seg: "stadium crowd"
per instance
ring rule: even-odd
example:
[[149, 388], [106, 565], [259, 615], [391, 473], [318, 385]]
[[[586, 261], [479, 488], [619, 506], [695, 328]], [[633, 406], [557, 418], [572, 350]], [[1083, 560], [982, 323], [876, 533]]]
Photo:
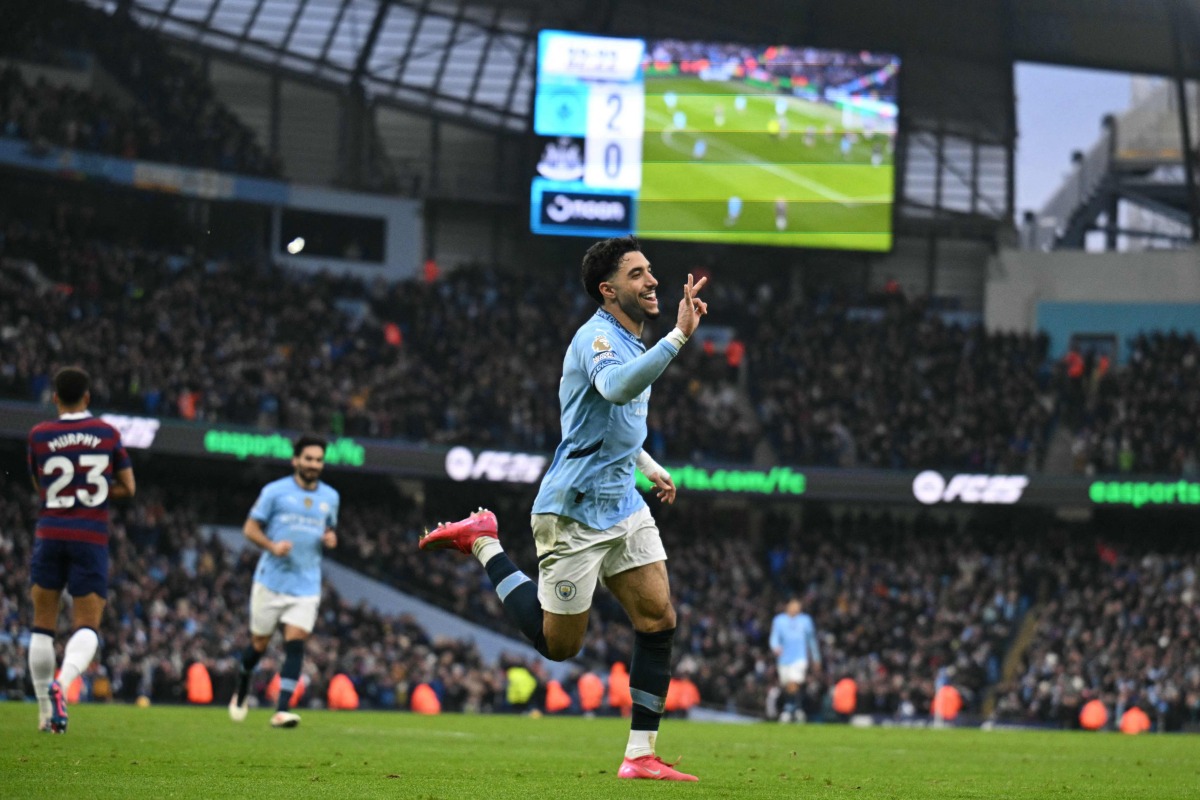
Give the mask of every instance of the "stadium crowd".
[[[1195, 624], [1195, 560], [1165, 556], [1151, 546], [1135, 547], [1105, 571], [1073, 570], [1074, 564], [1105, 563], [1116, 551], [1101, 547], [1099, 562], [1083, 557], [1088, 548], [1048, 522], [1030, 523], [981, 515], [969, 521], [859, 513], [836, 516], [814, 506], [801, 520], [773, 513], [747, 515], [746, 509], [725, 509], [694, 498], [685, 506], [656, 508], [668, 553], [674, 603], [678, 611], [674, 674], [693, 680], [705, 706], [754, 716], [775, 715], [776, 666], [767, 642], [771, 619], [789, 597], [798, 596], [818, 623], [822, 664], [807, 683], [803, 708], [810, 720], [837, 718], [829, 707], [833, 684], [847, 676], [858, 686], [857, 711], [895, 720], [927, 715], [935, 689], [943, 681], [961, 692], [965, 712], [976, 718], [989, 712], [992, 690], [997, 688], [994, 717], [1007, 721], [1078, 724], [1064, 713], [1046, 716], [1045, 679], [1020, 684], [1037, 690], [1012, 693], [1003, 680], [1002, 664], [1025, 612], [1049, 599], [1038, 619], [1053, 619], [1064, 587], [1113, 586], [1120, 596], [1125, 582], [1136, 581], [1141, 602], [1109, 606], [1110, 617], [1124, 607], [1142, 639], [1165, 628], [1172, 647], [1094, 630], [1077, 648], [1075, 663], [1106, 670], [1106, 680], [1118, 689], [1101, 696], [1114, 712], [1134, 704], [1159, 714], [1169, 729], [1200, 723], [1200, 677], [1190, 640]], [[336, 559], [470, 620], [521, 638], [506, 618], [492, 588], [473, 563], [454, 554], [418, 552], [416, 542], [427, 520], [416, 500], [399, 495], [388, 505], [348, 507], [343, 519], [344, 541]], [[616, 662], [628, 663], [633, 641], [625, 614], [609, 594], [599, 591], [580, 663], [603, 674]], [[515, 561], [533, 573], [535, 561], [524, 495], [504, 495], [495, 503], [505, 544]], [[1054, 647], [1054, 633], [1039, 631], [1025, 658], [1042, 664], [1039, 647]], [[1109, 668], [1115, 653], [1131, 653]], [[1130, 564], [1142, 570], [1130, 578]], [[1090, 595], [1072, 606], [1092, 603]]]
[[23, 81], [20, 70], [10, 65], [0, 78], [0, 133], [28, 140], [36, 146], [54, 145], [114, 155], [263, 176], [279, 176], [282, 165], [263, 151], [250, 130], [215, 96], [212, 86], [196, 66], [168, 51], [161, 40], [122, 14], [110, 14], [63, 0], [46, 0], [38, 3], [17, 3], [0, 34], [0, 58], [76, 68], [97, 63], [118, 81], [126, 97], [121, 98], [94, 91], [51, 86], [42, 76], [32, 81]]
[[[665, 540], [678, 619], [674, 673], [693, 682], [705, 707], [762, 717], [775, 715], [776, 666], [767, 641], [771, 619], [789, 597], [798, 596], [817, 623], [822, 660], [805, 685], [802, 706], [808, 720], [841, 719], [830, 707], [833, 685], [845, 677], [857, 684], [857, 712], [900, 721], [926, 716], [936, 687], [947, 682], [962, 694], [965, 713], [978, 720], [992, 708], [996, 720], [1074, 727], [1082, 701], [1099, 697], [1115, 715], [1136, 704], [1168, 731], [1200, 723], [1200, 654], [1196, 652], [1196, 554], [1171, 555], [1149, 546], [1105, 546], [1046, 526], [982, 515], [967, 520], [839, 512], [812, 505], [801, 518], [772, 511], [752, 513], [695, 499], [685, 506], [656, 509]], [[237, 554], [200, 532], [203, 521], [233, 522], [249, 505], [247, 490], [161, 484], [161, 478], [115, 514], [111, 546], [113, 575], [100, 655], [88, 676], [91, 698], [182, 703], [188, 665], [202, 662], [212, 676], [216, 703], [232, 692], [238, 649], [246, 644], [246, 612], [255, 552]], [[307, 703], [320, 703], [335, 673], [347, 674], [366, 708], [407, 708], [417, 683], [433, 686], [445, 711], [507, 710], [505, 664], [485, 664], [472, 644], [433, 636], [416, 618], [386, 615], [344, 601], [327, 585], [317, 629], [309, 641], [305, 671]], [[456, 554], [419, 552], [415, 546], [428, 512], [416, 497], [399, 492], [388, 502], [348, 502], [339, 525], [340, 544], [326, 556], [518, 640], [490, 586], [474, 564]], [[28, 634], [28, 561], [34, 515], [32, 500], [12, 472], [0, 487], [0, 620], [0, 694], [14, 699], [26, 693], [24, 641]], [[579, 666], [601, 675], [629, 659], [633, 638], [621, 608], [600, 590]], [[525, 497], [509, 493], [496, 505], [506, 546], [517, 563], [535, 572]], [[252, 690], [263, 704], [279, 654], [269, 649]], [[1013, 635], [1030, 607], [1037, 618], [1032, 637], [1020, 642]], [[1006, 679], [1000, 666], [1013, 646], [1021, 657], [1018, 670]]]
[[889, 468], [938, 467], [1003, 472], [1038, 471], [1044, 457], [1057, 403], [1053, 373], [1044, 368], [1048, 342], [1044, 336], [986, 333], [979, 325], [966, 328], [947, 324], [918, 302], [897, 301], [866, 315], [842, 303], [825, 306], [786, 296], [765, 307], [756, 330], [749, 336], [748, 357], [753, 375], [752, 388], [765, 432], [781, 462]]
[[1053, 590], [1038, 614], [1030, 646], [1023, 653], [1017, 676], [997, 687], [996, 715], [998, 719], [1076, 727], [1083, 704], [1098, 698], [1118, 720], [1127, 708], [1139, 706], [1164, 729], [1177, 730], [1200, 719], [1200, 647], [1196, 635], [1200, 620], [1197, 578], [1200, 573], [1200, 556], [1193, 552], [1169, 553], [1119, 548], [1107, 543], [1079, 542], [1066, 545], [1048, 567], [1054, 572]]
[[1200, 473], [1200, 345], [1193, 333], [1158, 332], [1142, 334], [1131, 340], [1127, 367], [1113, 371], [1105, 358], [1081, 358], [1079, 375], [1071, 380], [1070, 397], [1074, 399], [1076, 469], [1090, 473], [1151, 472], [1195, 477]]
[[[36, 262], [47, 285], [39, 292], [20, 277], [5, 272], [0, 314], [7, 322], [0, 336], [11, 345], [0, 358], [0, 395], [44, 401], [53, 364], [67, 357], [87, 362], [98, 377], [93, 393], [97, 407], [154, 416], [322, 431], [334, 434], [551, 450], [558, 442], [557, 386], [561, 362], [562, 333], [590, 313], [576, 288], [520, 285], [488, 270], [462, 270], [437, 283], [413, 281], [389, 287], [327, 276], [296, 277], [264, 265], [200, 261], [132, 245], [122, 246], [0, 220], [0, 256]], [[690, 433], [685, 443], [707, 442], [705, 455], [745, 460], [753, 424], [743, 409], [737, 428], [728, 427], [730, 382], [723, 367], [715, 367], [718, 378], [705, 382], [699, 369], [683, 376], [685, 392], [657, 424]], [[343, 311], [338, 302], [347, 299], [368, 313], [361, 316]], [[720, 361], [695, 350], [684, 362]], [[733, 428], [747, 431], [741, 438], [718, 435]], [[668, 454], [689, 458], [696, 452], [676, 449]], [[389, 342], [386, 330], [390, 324], [397, 336]], [[671, 434], [656, 436], [670, 447]]]
[[[0, 213], [0, 257], [33, 262], [46, 286], [39, 290], [7, 270], [0, 310], [6, 347], [0, 358], [0, 396], [43, 401], [53, 365], [73, 359], [94, 365], [97, 406], [130, 413], [424, 442], [549, 451], [559, 442], [557, 389], [564, 338], [592, 309], [570, 277], [531, 284], [482, 267], [460, 269], [436, 281], [412, 280], [389, 284], [322, 275], [295, 276], [265, 264], [199, 258], [81, 235], [72, 213], [33, 225], [13, 212]], [[753, 287], [713, 287], [730, 312], [721, 320], [725, 341], [689, 348], [657, 384], [646, 447], [657, 458], [906, 469], [933, 468], [1025, 473], [1040, 471], [1057, 424], [1077, 431], [1078, 470], [1193, 475], [1200, 469], [1196, 416], [1200, 392], [1195, 366], [1200, 350], [1193, 335], [1153, 334], [1135, 340], [1130, 365], [1081, 384], [1048, 358], [1046, 336], [986, 333], [981, 327], [950, 325], [920, 302], [895, 298], [880, 307], [865, 307], [832, 295], [807, 300], [768, 283]]]
[[[822, 631], [822, 666], [805, 711], [811, 716], [828, 715], [826, 692], [838, 678], [849, 676], [857, 681], [863, 713], [912, 716], [927, 710], [939, 673], [953, 681], [969, 707], [978, 712], [985, 688], [999, 678], [999, 664], [1029, 590], [1022, 582], [1037, 548], [987, 547], [985, 533], [961, 532], [927, 518], [912, 524], [888, 517], [854, 516], [806, 523], [768, 516], [760, 533], [749, 532], [745, 510], [721, 510], [694, 499], [687, 508], [658, 508], [677, 613], [676, 673], [694, 680], [706, 705], [751, 715], [767, 714], [768, 693], [778, 680], [768, 641], [771, 619], [791, 595], [801, 597]], [[416, 551], [420, 527], [410, 528], [400, 537], [352, 536], [337, 558], [377, 578], [443, 606], [461, 616], [516, 636], [490, 586], [473, 564], [454, 555]], [[633, 640], [625, 614], [608, 594], [598, 591], [581, 661], [607, 669], [614, 661], [628, 662]], [[507, 551], [532, 574], [536, 560], [521, 498], [510, 498], [496, 509]], [[346, 522], [356, 530], [377, 530], [391, 519], [420, 523], [414, 508], [397, 508], [345, 513]]]
[[825, 49], [779, 46], [753, 47], [737, 44], [664, 39], [650, 41], [647, 45], [646, 66], [654, 66], [665, 72], [663, 65], [675, 63], [684, 74], [696, 74], [705, 70], [728, 71], [731, 76], [752, 78], [759, 81], [787, 79], [786, 86], [809, 96], [824, 97], [826, 90], [850, 87], [851, 93], [863, 93], [869, 87], [877, 98], [892, 102], [896, 95], [896, 69], [884, 69], [895, 62], [894, 56], [864, 51], [853, 52]]

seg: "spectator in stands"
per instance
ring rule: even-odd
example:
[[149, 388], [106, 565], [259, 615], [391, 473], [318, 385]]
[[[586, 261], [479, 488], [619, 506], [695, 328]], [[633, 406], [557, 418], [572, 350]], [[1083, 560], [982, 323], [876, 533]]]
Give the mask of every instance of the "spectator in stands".
[[193, 64], [170, 53], [160, 38], [140, 27], [124, 10], [113, 14], [62, 0], [46, 0], [14, 9], [11, 18], [6, 17], [6, 35], [2, 44], [8, 57], [77, 68], [88, 65], [92, 57], [120, 82], [130, 98], [123, 101], [97, 92], [51, 87], [42, 79], [26, 83], [15, 66], [0, 75], [0, 130], [36, 143], [103, 152], [125, 158], [137, 158], [258, 175], [280, 175], [280, 165], [258, 147], [251, 132], [215, 96], [211, 85]]

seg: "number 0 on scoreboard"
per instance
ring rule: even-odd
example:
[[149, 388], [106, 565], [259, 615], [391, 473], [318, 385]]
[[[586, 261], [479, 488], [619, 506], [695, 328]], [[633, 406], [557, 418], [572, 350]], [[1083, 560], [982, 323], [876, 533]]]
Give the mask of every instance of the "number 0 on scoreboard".
[[644, 108], [644, 90], [640, 84], [596, 83], [589, 87], [585, 152], [584, 183], [590, 186], [635, 190], [640, 189]]
[[542, 150], [531, 189], [531, 229], [538, 233], [592, 236], [628, 233], [635, 229], [638, 192], [641, 187], [645, 102], [643, 74], [644, 41], [633, 39], [622, 39], [548, 30], [539, 33], [537, 89], [534, 104], [534, 132], [539, 136]]

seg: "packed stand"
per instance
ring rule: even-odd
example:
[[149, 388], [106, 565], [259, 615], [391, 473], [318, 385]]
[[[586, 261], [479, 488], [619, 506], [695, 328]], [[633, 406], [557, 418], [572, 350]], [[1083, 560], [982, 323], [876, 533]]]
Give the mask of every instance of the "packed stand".
[[43, 79], [25, 83], [16, 67], [7, 69], [0, 78], [0, 127], [4, 135], [23, 138], [39, 145], [54, 145], [134, 158], [264, 176], [280, 176], [280, 164], [261, 149], [252, 133], [216, 98], [212, 86], [196, 66], [168, 52], [162, 41], [122, 13], [109, 14], [64, 0], [17, 4], [0, 35], [0, 56], [59, 66], [76, 66], [90, 54], [121, 83], [134, 99], [132, 104], [99, 93], [51, 86]]
[[[97, 377], [91, 393], [96, 408], [166, 417], [327, 430], [336, 427], [335, 412], [354, 408], [355, 399], [371, 389], [360, 380], [378, 358], [369, 349], [383, 350], [382, 337], [361, 341], [347, 316], [333, 307], [339, 284], [331, 277], [286, 281], [281, 273], [226, 263], [210, 264], [129, 246], [65, 240], [17, 225], [8, 226], [3, 247], [4, 256], [35, 259], [51, 286], [32, 286], [5, 272], [0, 304], [6, 346], [0, 387], [7, 396], [46, 402], [49, 377], [58, 364], [82, 363]], [[389, 373], [402, 384], [409, 376], [401, 363]]]
[[[772, 618], [790, 596], [800, 597], [817, 626], [821, 660], [805, 684], [802, 707], [810, 721], [838, 719], [830, 707], [832, 687], [844, 677], [857, 683], [857, 712], [897, 721], [927, 716], [935, 687], [944, 681], [960, 691], [967, 716], [978, 719], [989, 709], [989, 687], [998, 687], [993, 717], [998, 721], [1075, 726], [1081, 703], [1097, 697], [1115, 713], [1137, 704], [1164, 730], [1200, 723], [1200, 655], [1195, 646], [1197, 557], [1090, 543], [1092, 538], [1047, 535], [1045, 524], [985, 515], [957, 521], [857, 513], [835, 516], [819, 506], [807, 506], [802, 521], [776, 512], [752, 512], [697, 502], [654, 510], [664, 536], [678, 621], [673, 674], [693, 681], [705, 706], [752, 716], [771, 716], [778, 677], [768, 638]], [[232, 691], [238, 652], [246, 645], [248, 596], [256, 552], [237, 555], [199, 533], [198, 521], [240, 521], [252, 500], [251, 480], [239, 490], [143, 486], [138, 502], [116, 509], [112, 529], [112, 587], [102, 632], [105, 644], [88, 678], [93, 698], [181, 702], [186, 667], [197, 660], [209, 667], [218, 702]], [[318, 701], [338, 671], [350, 676], [365, 708], [405, 708], [416, 683], [435, 685], [445, 710], [501, 710], [504, 670], [482, 663], [472, 646], [433, 637], [411, 618], [390, 617], [344, 602], [327, 586], [320, 617], [306, 655], [306, 702]], [[333, 559], [520, 641], [479, 565], [459, 554], [418, 552], [417, 541], [430, 511], [414, 498], [349, 486]], [[7, 696], [24, 696], [29, 549], [35, 511], [27, 492], [11, 475], [0, 488], [1, 654]], [[600, 590], [578, 665], [602, 675], [616, 662], [628, 664], [633, 642], [627, 618], [610, 594]], [[518, 565], [536, 575], [525, 497], [508, 493], [496, 504], [503, 542]], [[1028, 605], [1040, 598], [1037, 627], [1016, 676], [1004, 682], [1000, 668]], [[269, 650], [252, 691], [265, 704], [268, 680], [278, 666], [276, 648]]]
[[780, 463], [908, 469], [935, 467], [1004, 473], [1037, 471], [1041, 465], [1055, 418], [1057, 395], [1051, 371], [1043, 369], [1048, 343], [1044, 336], [987, 333], [981, 326], [959, 327], [927, 312], [923, 303], [898, 300], [882, 308], [861, 309], [837, 300], [810, 303], [792, 294], [765, 306], [755, 331], [748, 337], [753, 393], [768, 438]]
[[[957, 688], [970, 718], [1075, 726], [1082, 702], [1100, 697], [1116, 715], [1135, 704], [1145, 709], [1161, 730], [1200, 725], [1200, 657], [1194, 641], [1200, 615], [1196, 594], [1198, 558], [1096, 548], [1093, 531], [982, 514], [966, 522], [857, 513], [835, 518], [811, 507], [802, 523], [782, 517], [695, 503], [655, 510], [668, 552], [673, 601], [678, 613], [674, 673], [694, 681], [706, 706], [753, 716], [772, 716], [777, 664], [767, 645], [771, 621], [789, 597], [798, 596], [817, 624], [822, 663], [804, 686], [803, 708], [810, 720], [835, 720], [830, 704], [832, 686], [847, 676], [857, 683], [857, 712], [897, 721], [926, 716], [938, 684]], [[422, 521], [418, 508], [405, 506], [346, 512], [349, 530], [379, 530], [389, 517], [401, 522], [388, 537], [355, 536], [338, 558], [469, 619], [518, 637], [478, 564], [457, 554], [417, 551]], [[628, 663], [633, 643], [627, 618], [610, 594], [599, 590], [579, 662], [602, 673], [617, 661]], [[529, 575], [537, 574], [525, 499], [513, 496], [495, 504], [506, 549]], [[1018, 679], [1005, 684], [1001, 668], [1025, 613], [1050, 596]]]
[[[98, 407], [137, 414], [420, 442], [551, 452], [559, 443], [558, 384], [566, 341], [594, 309], [570, 266], [536, 282], [481, 267], [464, 267], [436, 280], [376, 281], [294, 274], [256, 263], [177, 255], [88, 225], [86, 210], [66, 205], [33, 221], [20, 208], [0, 212], [0, 260], [35, 263], [36, 278], [1, 269], [0, 396], [44, 402], [52, 368], [74, 360], [94, 366]], [[717, 280], [711, 288], [713, 308], [729, 309], [709, 321], [654, 386], [645, 447], [659, 460], [1020, 473], [1040, 471], [1056, 425], [1079, 431], [1080, 470], [1197, 475], [1198, 346], [1193, 336], [1157, 334], [1136, 339], [1129, 367], [1094, 372], [1083, 382], [1047, 359], [1047, 337], [992, 333], [947, 322], [923, 303], [897, 297], [877, 306], [827, 294], [808, 300], [770, 283], [744, 287]], [[671, 323], [668, 317], [646, 330], [651, 340]]]
[[[855, 519], [799, 531], [777, 520], [767, 522], [788, 529], [769, 545], [764, 537], [735, 541], [719, 533], [734, 517], [704, 509], [661, 514], [678, 617], [674, 674], [693, 680], [705, 705], [761, 717], [776, 675], [766, 639], [775, 610], [793, 592], [802, 595], [821, 632], [822, 669], [810, 679], [808, 712], [813, 719], [831, 718], [825, 705], [828, 688], [841, 676], [854, 676], [860, 685], [860, 711], [894, 717], [925, 714], [935, 675], [943, 668], [973, 706], [994, 671], [1016, 611], [1016, 554], [987, 555], [975, 548], [952, 554], [946, 529], [922, 528], [920, 533], [884, 519]], [[229, 696], [234, 684], [238, 654], [247, 642], [249, 591], [257, 553], [248, 548], [239, 556], [198, 532], [198, 509], [209, 515], [246, 498], [201, 491], [182, 495], [144, 487], [138, 502], [115, 511], [111, 540], [112, 580], [99, 660], [87, 674], [92, 698], [182, 703], [186, 668], [197, 660], [209, 667], [217, 702]], [[445, 710], [501, 710], [504, 673], [481, 663], [477, 650], [463, 643], [434, 639], [411, 617], [388, 617], [343, 601], [327, 585], [317, 628], [309, 640], [305, 663], [306, 698], [322, 698], [334, 673], [350, 675], [365, 708], [404, 708], [416, 682], [437, 686]], [[337, 549], [326, 555], [475, 621], [518, 638], [478, 565], [452, 554], [417, 552], [416, 505], [377, 508], [355, 502], [344, 508]], [[24, 640], [28, 622], [28, 563], [35, 508], [15, 487], [5, 486], [0, 501], [4, 571], [2, 658], [6, 667], [8, 697], [26, 692]], [[614, 662], [629, 663], [633, 638], [622, 609], [601, 590], [579, 664], [604, 675]], [[518, 523], [503, 538], [519, 564], [536, 571], [528, 533]], [[262, 703], [279, 655], [273, 647], [262, 664], [253, 691]], [[501, 508], [502, 520], [515, 518], [515, 508]]]
[[1053, 560], [1054, 588], [1038, 615], [1035, 633], [1014, 677], [997, 688], [996, 716], [999, 720], [1078, 728], [1082, 706], [1094, 699], [1103, 703], [1114, 726], [1128, 709], [1139, 707], [1160, 730], [1178, 730], [1200, 724], [1200, 607], [1197, 580], [1200, 570], [1200, 557], [1194, 552], [1173, 553], [1145, 547], [1080, 542], [1065, 545]]
[[924, 517], [908, 523], [881, 517], [854, 516], [832, 529], [808, 534], [809, 543], [800, 548], [813, 551], [816, 561], [806, 574], [817, 574], [822, 598], [818, 605], [831, 639], [831, 682], [839, 675], [853, 677], [859, 686], [859, 711], [902, 717], [926, 713], [937, 681], [948, 681], [960, 691], [968, 708], [978, 713], [985, 688], [999, 675], [999, 665], [1024, 605], [1024, 579], [1030, 556], [1014, 542], [992, 544], [993, 532], [972, 521], [965, 529]]
[[[530, 285], [481, 269], [463, 269], [438, 282], [406, 281], [390, 287], [326, 275], [297, 276], [259, 265], [206, 260], [83, 238], [10, 220], [1, 228], [0, 256], [34, 262], [47, 283], [43, 287], [1, 270], [0, 317], [7, 321], [0, 334], [7, 347], [0, 357], [0, 395], [46, 402], [49, 377], [57, 364], [85, 363], [97, 378], [93, 396], [97, 408], [138, 414], [436, 443], [459, 443], [551, 451], [560, 439], [557, 390], [566, 338], [593, 311], [578, 286]], [[741, 458], [751, 437], [722, 437], [729, 412], [709, 414], [704, 400], [710, 395], [699, 369], [679, 379], [688, 382], [668, 421], [694, 436], [688, 450], [672, 449], [671, 437], [663, 437], [659, 457]], [[701, 351], [687, 357], [689, 365], [710, 358]]]
[[[1014, 548], [988, 546], [984, 533], [956, 530], [924, 518], [910, 524], [884, 516], [853, 516], [800, 523], [766, 514], [760, 536], [746, 537], [745, 512], [724, 512], [693, 505], [692, 510], [664, 509], [659, 513], [679, 620], [675, 645], [680, 671], [692, 673], [705, 703], [751, 715], [766, 714], [769, 691], [778, 681], [768, 640], [772, 619], [791, 595], [800, 597], [820, 632], [821, 668], [808, 681], [805, 709], [810, 717], [829, 719], [828, 692], [842, 677], [853, 677], [859, 686], [858, 711], [892, 718], [927, 714], [938, 674], [960, 689], [969, 710], [980, 709], [983, 689], [994, 679], [1021, 606], [1022, 555]], [[598, 632], [603, 635], [619, 617], [610, 613]]]
[[[438, 373], [439, 379], [423, 390], [426, 400], [407, 414], [406, 436], [436, 442], [469, 442], [477, 446], [516, 446], [550, 453], [560, 441], [558, 387], [566, 344], [576, 328], [595, 312], [595, 304], [583, 292], [573, 271], [558, 280], [527, 282], [486, 269], [462, 269], [435, 283], [400, 282], [372, 303], [377, 318], [394, 320], [403, 333], [404, 346]], [[709, 400], [729, 385], [719, 358], [697, 349], [686, 350], [652, 390], [664, 400], [652, 405], [648, 447], [663, 458], [701, 457], [740, 460], [747, 454], [746, 437], [726, 437], [732, 412]], [[690, 431], [688, 441], [671, 435], [678, 428]]]
[[1128, 343], [1130, 348], [1128, 364], [1116, 370], [1107, 356], [1072, 352], [1063, 360], [1069, 376], [1067, 409], [1076, 432], [1073, 448], [1076, 470], [1090, 474], [1153, 473], [1196, 478], [1200, 473], [1200, 346], [1194, 334], [1160, 333], [1138, 335]]
[[[1038, 550], [1030, 544], [994, 545], [992, 530], [960, 530], [925, 517], [912, 524], [883, 516], [857, 516], [801, 524], [767, 514], [755, 536], [746, 510], [724, 510], [702, 503], [655, 510], [668, 554], [674, 606], [678, 615], [675, 674], [695, 681], [705, 705], [755, 716], [767, 714], [768, 693], [777, 682], [775, 662], [768, 645], [771, 619], [791, 595], [802, 597], [821, 634], [822, 668], [809, 683], [809, 715], [830, 717], [826, 703], [828, 691], [841, 677], [853, 677], [858, 685], [862, 712], [894, 717], [926, 715], [938, 678], [958, 687], [970, 712], [980, 712], [985, 688], [999, 678], [1000, 662], [1030, 590], [1025, 581]], [[342, 527], [364, 533], [385, 528], [388, 518], [399, 522], [390, 536], [349, 536], [337, 559], [469, 619], [518, 637], [485, 575], [473, 561], [453, 553], [421, 552], [416, 547], [424, 522], [413, 505], [367, 509], [346, 507]], [[598, 590], [580, 662], [603, 673], [617, 660], [628, 664], [633, 643], [627, 617], [611, 595]], [[516, 564], [535, 576], [536, 565], [525, 497], [507, 497], [492, 506], [500, 519], [501, 539]]]

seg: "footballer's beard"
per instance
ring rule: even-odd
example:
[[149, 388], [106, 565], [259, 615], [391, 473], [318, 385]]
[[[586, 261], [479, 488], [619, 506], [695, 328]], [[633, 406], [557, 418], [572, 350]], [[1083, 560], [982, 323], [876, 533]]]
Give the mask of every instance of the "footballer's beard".
[[296, 470], [296, 475], [300, 483], [305, 486], [315, 486], [319, 479], [321, 473], [321, 469], [309, 468], [300, 468]]
[[619, 304], [622, 311], [636, 324], [640, 325], [649, 320], [657, 319], [660, 315], [660, 307], [656, 304], [652, 307], [647, 307], [640, 295], [632, 293], [621, 297]]

